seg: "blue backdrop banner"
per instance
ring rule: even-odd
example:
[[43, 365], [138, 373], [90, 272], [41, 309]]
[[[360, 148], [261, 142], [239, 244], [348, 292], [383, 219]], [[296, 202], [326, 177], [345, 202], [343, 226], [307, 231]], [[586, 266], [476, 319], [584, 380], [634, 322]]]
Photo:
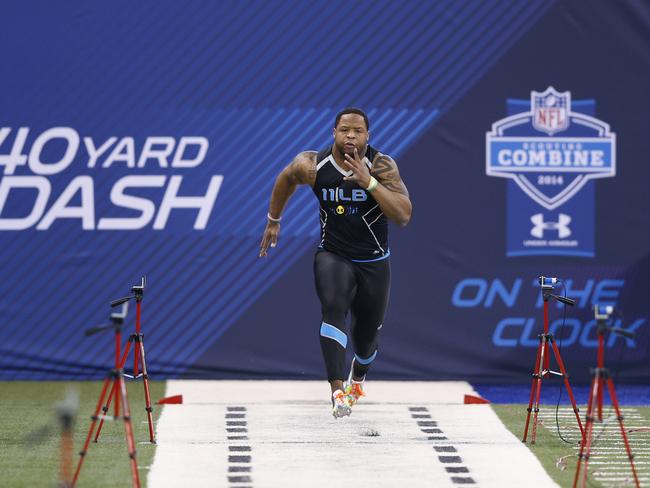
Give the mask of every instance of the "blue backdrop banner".
[[[621, 380], [640, 383], [650, 377], [650, 168], [646, 162], [650, 149], [650, 6], [643, 2], [511, 0], [260, 2], [255, 1], [163, 2], [13, 2], [3, 6], [0, 45], [0, 237], [3, 277], [0, 286], [0, 379], [100, 378], [112, 360], [112, 335], [84, 336], [85, 329], [108, 320], [110, 300], [126, 295], [145, 273], [148, 281], [141, 310], [152, 377], [271, 378], [324, 378], [318, 335], [321, 318], [313, 282], [312, 261], [319, 238], [318, 205], [307, 187], [296, 192], [285, 212], [279, 243], [264, 260], [257, 255], [275, 175], [301, 150], [319, 150], [331, 143], [334, 118], [340, 108], [351, 105], [365, 108], [371, 121], [371, 144], [395, 158], [413, 200], [413, 221], [405, 228], [391, 228], [392, 294], [372, 374], [374, 378], [467, 379], [482, 381], [528, 381], [543, 323], [539, 275], [561, 278], [555, 292], [577, 300], [573, 309], [552, 302], [549, 320], [572, 378], [584, 382], [596, 360], [595, 304], [614, 306], [611, 324], [636, 333], [635, 338], [607, 337], [606, 358]], [[133, 330], [133, 309], [127, 319], [127, 330]]]

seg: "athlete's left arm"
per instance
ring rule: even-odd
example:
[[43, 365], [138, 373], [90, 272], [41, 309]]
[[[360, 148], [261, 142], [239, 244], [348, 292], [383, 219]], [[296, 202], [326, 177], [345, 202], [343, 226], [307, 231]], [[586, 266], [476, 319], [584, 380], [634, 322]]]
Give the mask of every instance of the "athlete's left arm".
[[412, 206], [407, 188], [402, 180], [396, 163], [389, 155], [378, 153], [373, 162], [372, 169], [368, 172], [367, 166], [363, 164], [355, 150], [355, 158], [345, 154], [346, 161], [354, 174], [350, 179], [354, 179], [363, 188], [367, 188], [370, 183], [370, 176], [374, 177], [378, 183], [371, 195], [377, 202], [385, 215], [391, 220], [401, 226], [406, 226], [410, 221], [412, 210]]

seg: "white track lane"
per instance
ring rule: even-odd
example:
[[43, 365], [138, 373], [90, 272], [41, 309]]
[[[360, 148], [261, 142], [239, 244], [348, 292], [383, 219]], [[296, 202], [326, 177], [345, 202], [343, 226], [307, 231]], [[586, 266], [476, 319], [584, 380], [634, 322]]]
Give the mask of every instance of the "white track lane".
[[[337, 421], [330, 416], [327, 382], [249, 381], [168, 381], [166, 395], [183, 394], [185, 404], [165, 406], [157, 424], [158, 445], [148, 478], [149, 488], [184, 488], [213, 486], [267, 488], [305, 486], [316, 488], [346, 485], [360, 487], [457, 487], [471, 479], [474, 487], [497, 488], [524, 486], [528, 488], [557, 486], [526, 447], [505, 428], [488, 405], [463, 405], [463, 394], [476, 394], [468, 383], [460, 382], [368, 382], [366, 389], [367, 396], [354, 408], [352, 416]], [[226, 432], [228, 407], [245, 407], [245, 415], [230, 416], [229, 421], [245, 421], [247, 432]], [[466, 473], [450, 473], [445, 468], [468, 468]], [[241, 462], [241, 455], [251, 456], [250, 463]], [[423, 429], [437, 428], [440, 432], [423, 433]], [[246, 436], [245, 439], [228, 440], [229, 436]], [[437, 424], [419, 426], [418, 421]], [[250, 467], [250, 472], [233, 471]]]

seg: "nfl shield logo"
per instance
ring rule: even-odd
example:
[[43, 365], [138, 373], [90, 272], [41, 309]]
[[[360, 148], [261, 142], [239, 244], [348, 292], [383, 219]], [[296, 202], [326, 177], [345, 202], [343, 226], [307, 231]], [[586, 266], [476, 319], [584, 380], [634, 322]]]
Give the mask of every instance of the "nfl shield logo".
[[549, 136], [567, 129], [569, 125], [569, 110], [571, 101], [569, 91], [562, 93], [556, 91], [553, 87], [549, 87], [543, 93], [531, 91], [531, 106], [533, 114], [533, 127], [538, 131], [547, 133]]
[[594, 186], [591, 180], [616, 176], [616, 138], [607, 123], [595, 117], [595, 100], [580, 100], [572, 103], [571, 91], [559, 92], [551, 86], [541, 92], [531, 91], [528, 99], [507, 99], [507, 117], [494, 122], [490, 131], [486, 133], [486, 175], [508, 178], [507, 235], [506, 255], [510, 257], [535, 255], [595, 257], [594, 228]]

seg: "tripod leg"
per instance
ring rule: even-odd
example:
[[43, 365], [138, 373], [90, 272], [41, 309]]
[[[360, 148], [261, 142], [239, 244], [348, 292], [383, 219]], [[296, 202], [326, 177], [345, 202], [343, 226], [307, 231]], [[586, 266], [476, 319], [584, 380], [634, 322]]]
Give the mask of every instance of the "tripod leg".
[[79, 454], [80, 456], [74, 476], [72, 480], [71, 486], [74, 487], [76, 483], [86, 455], [92, 434], [94, 430], [102, 404], [103, 404], [110, 380], [110, 375], [104, 381], [100, 396], [92, 417], [91, 416], [92, 421], [83, 447]]
[[529, 426], [532, 409], [533, 400], [536, 389], [538, 378], [538, 371], [540, 363], [540, 357], [542, 345], [542, 340], [540, 336], [540, 342], [538, 345], [535, 363], [534, 369], [532, 375], [533, 379], [532, 379], [529, 402], [527, 410], [527, 414], [524, 432], [522, 442], [526, 443]]
[[146, 405], [145, 409], [147, 410], [148, 423], [150, 438], [150, 442], [155, 444], [156, 443], [154, 435], [153, 423], [152, 414], [152, 410], [149, 386], [147, 369], [146, 364], [144, 342], [144, 337], [141, 333], [140, 338], [140, 347], [141, 361], [143, 376], [143, 381]]
[[[586, 480], [586, 474], [587, 466], [586, 459], [588, 459], [589, 452], [586, 448], [586, 444], [591, 445], [593, 422], [593, 401], [595, 390], [597, 384], [597, 380], [595, 377], [592, 381], [588, 401], [586, 423], [586, 432], [580, 445], [575, 475], [574, 477], [573, 488], [577, 488], [578, 482], [580, 478], [581, 464], [583, 459], [585, 459], [585, 478]], [[585, 458], [585, 452], [587, 453]], [[584, 479], [583, 481], [583, 487], [584, 485]]]
[[124, 421], [126, 438], [131, 467], [133, 487], [136, 488], [140, 488], [140, 483], [136, 457], [136, 453], [135, 444], [129, 406], [127, 392], [124, 378], [120, 369], [118, 378], [119, 384], [121, 401], [124, 414]]
[[110, 392], [105, 405], [102, 408], [103, 417], [100, 422], [94, 438], [92, 442], [97, 443], [98, 439], [104, 424], [104, 416], [106, 416], [111, 403], [112, 398], [115, 394], [115, 383], [114, 381]]
[[[115, 399], [114, 404], [114, 418], [117, 419], [120, 415], [120, 402], [121, 404], [119, 397], [119, 389], [115, 387], [116, 383], [118, 382], [115, 382], [114, 387], [114, 395]], [[110, 396], [108, 402], [110, 403], [111, 399]]]
[[[544, 296], [543, 312], [544, 328], [544, 335], [549, 333], [549, 296]], [[550, 356], [549, 352], [548, 342], [545, 342], [544, 347], [544, 357], [546, 358], [543, 364], [543, 370], [549, 370], [550, 366]]]
[[602, 422], [603, 418], [602, 416], [603, 396], [605, 384], [605, 380], [601, 378], [600, 381], [599, 387], [598, 404], [598, 420]]
[[140, 343], [136, 341], [134, 348], [134, 359], [133, 378], [137, 378], [140, 373], [139, 358], [140, 360]]
[[[110, 394], [105, 405], [102, 409], [104, 415], [106, 415], [110, 407], [111, 402], [114, 397], [116, 401], [116, 405], [120, 403], [118, 395], [119, 393], [118, 383], [114, 381]], [[123, 369], [131, 347], [131, 342], [128, 342], [125, 350], [121, 359], [120, 365], [120, 369]], [[104, 423], [103, 417], [98, 427], [94, 440], [95, 443], [98, 442], [98, 439], [103, 427]], [[116, 417], [119, 416], [119, 410], [116, 410]]]
[[535, 400], [533, 408], [534, 413], [531, 440], [531, 444], [534, 444], [536, 440], [537, 426], [542, 383], [544, 374], [545, 352], [548, 346], [548, 336], [543, 335], [540, 344], [542, 345], [539, 365]]
[[615, 410], [620, 428], [621, 433], [627, 453], [635, 483], [636, 487], [639, 488], [640, 486], [638, 478], [633, 460], [633, 456], [625, 430], [623, 423], [623, 417], [620, 412], [618, 401], [617, 399], [613, 381], [610, 377], [607, 380], [607, 385], [611, 400]]
[[120, 369], [123, 369], [125, 365], [127, 358], [131, 348], [131, 341], [130, 339], [127, 343], [125, 350], [121, 359], [120, 365]]
[[[551, 342], [554, 354], [564, 380], [565, 386], [567, 390], [581, 434], [583, 443], [584, 441], [585, 432], [580, 419], [579, 410], [568, 379], [568, 374], [565, 367], [560, 353], [556, 343], [552, 340]], [[602, 385], [602, 379], [601, 382]]]
[[591, 395], [589, 399], [590, 406], [587, 406], [587, 423], [589, 423], [589, 427], [585, 434], [586, 438], [585, 447], [585, 469], [582, 475], [582, 488], [587, 487], [587, 475], [589, 472], [589, 456], [591, 456], [591, 443], [593, 442], [594, 434], [594, 420], [596, 419], [594, 410], [596, 409], [598, 402], [598, 395], [600, 383], [599, 374], [597, 372], [592, 385], [593, 385]]
[[[134, 365], [133, 374], [134, 378], [138, 377], [139, 371], [140, 349], [139, 342], [135, 343]], [[140, 337], [141, 329], [141, 301], [136, 299], [136, 335]]]

